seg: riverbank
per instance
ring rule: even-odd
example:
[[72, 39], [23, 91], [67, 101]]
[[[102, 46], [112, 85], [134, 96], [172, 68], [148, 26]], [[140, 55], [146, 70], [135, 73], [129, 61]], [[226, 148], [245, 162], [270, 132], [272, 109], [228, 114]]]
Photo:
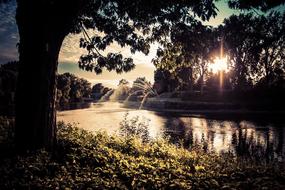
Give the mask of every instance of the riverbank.
[[162, 139], [158, 140], [154, 140], [144, 143], [138, 138], [126, 138], [115, 136], [110, 136], [105, 133], [90, 133], [80, 129], [60, 123], [58, 127], [58, 143], [54, 150], [53, 154], [42, 150], [28, 153], [24, 155], [12, 155], [0, 158], [0, 185], [1, 189], [19, 189], [23, 188], [38, 189], [85, 189], [89, 188], [98, 189], [215, 189], [285, 189], [285, 174], [283, 169], [277, 164], [256, 163], [250, 160], [240, 160], [229, 154], [218, 155], [210, 153], [204, 153], [198, 146], [189, 150], [182, 148], [178, 145], [174, 145]]
[[269, 104], [245, 103], [237, 102], [233, 103], [229, 102], [210, 102], [182, 100], [178, 98], [148, 98], [144, 103], [131, 101], [123, 102], [125, 107], [136, 108], [136, 109], [140, 108], [154, 111], [159, 112], [163, 114], [167, 114], [183, 116], [205, 116], [219, 118], [227, 118], [232, 117], [237, 119], [240, 118], [246, 119], [247, 118], [264, 117], [262, 116], [273, 118], [281, 118], [285, 116], [285, 109], [281, 107], [276, 108], [276, 104], [271, 106]]

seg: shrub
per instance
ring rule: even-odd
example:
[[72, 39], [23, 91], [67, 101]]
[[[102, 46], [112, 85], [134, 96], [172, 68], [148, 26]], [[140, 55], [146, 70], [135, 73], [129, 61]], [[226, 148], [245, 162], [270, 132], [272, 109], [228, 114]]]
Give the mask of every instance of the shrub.
[[131, 117], [133, 118], [128, 118], [129, 114], [130, 113], [126, 113], [124, 116], [123, 120], [120, 123], [120, 135], [127, 138], [131, 138], [135, 137], [143, 140], [143, 142], [147, 142], [149, 139], [149, 130], [148, 128], [149, 124], [149, 120], [143, 117], [142, 120], [139, 120], [139, 116]]
[[91, 133], [73, 126], [70, 124], [58, 123], [58, 141], [57, 145], [52, 153], [42, 150], [30, 152], [24, 155], [17, 155], [4, 159], [0, 159], [0, 189], [285, 189], [285, 177], [284, 170], [278, 167], [262, 165], [257, 165], [247, 162], [241, 162], [231, 154], [226, 154], [222, 156], [214, 154], [207, 154], [199, 150], [189, 150], [182, 148], [176, 146], [163, 139], [152, 139], [147, 142], [143, 142], [136, 137], [128, 138], [120, 136], [110, 135], [104, 132]]
[[0, 116], [0, 145], [6, 144], [4, 145], [13, 144], [14, 134], [14, 119], [6, 117]]

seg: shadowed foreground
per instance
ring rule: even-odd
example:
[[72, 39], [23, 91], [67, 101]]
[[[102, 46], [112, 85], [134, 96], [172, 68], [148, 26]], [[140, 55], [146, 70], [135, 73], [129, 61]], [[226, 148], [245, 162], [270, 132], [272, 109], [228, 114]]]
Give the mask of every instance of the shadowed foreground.
[[148, 142], [144, 142], [137, 138], [126, 138], [115, 136], [109, 136], [105, 133], [98, 132], [94, 134], [59, 122], [58, 127], [58, 142], [53, 154], [42, 150], [21, 155], [12, 156], [8, 154], [0, 159], [0, 185], [1, 189], [19, 189], [23, 188], [40, 189], [84, 189], [88, 188], [97, 189], [111, 189], [115, 188], [122, 189], [136, 189], [140, 188], [151, 189], [285, 189], [285, 173], [280, 167], [272, 165], [255, 164], [251, 161], [241, 161], [228, 154], [221, 156], [213, 154], [206, 154], [198, 148], [193, 149], [189, 151], [169, 143], [165, 140], [152, 140]]

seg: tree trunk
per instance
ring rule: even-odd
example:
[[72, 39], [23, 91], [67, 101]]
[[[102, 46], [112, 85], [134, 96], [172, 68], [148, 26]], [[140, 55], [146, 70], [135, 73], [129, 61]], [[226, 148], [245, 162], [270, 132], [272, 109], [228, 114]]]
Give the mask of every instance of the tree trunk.
[[61, 45], [64, 38], [64, 34], [60, 34], [50, 20], [43, 16], [47, 13], [42, 13], [43, 9], [39, 9], [39, 4], [33, 3], [35, 4], [24, 2], [27, 4], [21, 3], [18, 2], [17, 14], [16, 18], [20, 37], [19, 56], [20, 65], [17, 85], [16, 98], [16, 128], [15, 130], [16, 146], [19, 151], [31, 150], [39, 148], [52, 148], [56, 138], [55, 137], [56, 133], [55, 129], [56, 125], [55, 97], [56, 93], [56, 76], [58, 61], [58, 57]]
[[55, 139], [55, 129], [56, 119], [55, 114], [56, 76], [60, 43], [58, 42], [44, 41], [36, 39], [26, 44], [23, 39], [30, 41], [29, 36], [21, 35], [20, 65], [17, 88], [16, 99], [16, 144], [18, 148], [23, 150], [40, 148], [44, 147], [51, 148]]

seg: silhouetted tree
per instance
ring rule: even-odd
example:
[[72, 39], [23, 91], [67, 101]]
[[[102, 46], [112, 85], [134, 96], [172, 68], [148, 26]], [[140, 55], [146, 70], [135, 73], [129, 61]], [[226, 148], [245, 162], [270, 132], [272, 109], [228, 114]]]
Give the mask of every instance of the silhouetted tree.
[[261, 82], [269, 87], [275, 81], [283, 75], [284, 71], [284, 60], [283, 62], [285, 52], [284, 35], [285, 16], [275, 12], [271, 12], [266, 16], [254, 16], [251, 14], [243, 15], [245, 14], [238, 15], [234, 15], [224, 21], [224, 25], [219, 28], [221, 31], [221, 35], [224, 39], [225, 45], [225, 51], [229, 56], [232, 71], [234, 71], [232, 77], [234, 85], [236, 89], [243, 89], [245, 88]]
[[18, 72], [17, 73], [18, 67], [18, 63], [17, 61], [13, 61], [5, 64], [0, 65], [0, 110], [1, 114], [5, 115], [8, 114], [8, 115], [13, 113], [13, 111], [14, 110], [10, 109], [12, 104], [13, 106], [15, 102], [14, 97], [16, 89], [16, 83]]
[[60, 75], [57, 76], [57, 103], [60, 105], [65, 105], [69, 102], [70, 98], [70, 96], [69, 96], [71, 88], [70, 89], [71, 82], [71, 78], [68, 76], [71, 74], [67, 73], [66, 74]]
[[224, 25], [219, 27], [221, 36], [224, 40], [224, 47], [225, 54], [227, 54], [229, 59], [228, 63], [233, 71], [232, 79], [234, 87], [237, 89], [244, 89], [251, 86], [253, 83], [253, 75], [251, 75], [253, 66], [257, 64], [258, 60], [258, 56], [259, 48], [258, 44], [259, 40], [257, 36], [257, 32], [254, 27], [254, 25], [257, 20], [258, 19], [251, 14], [242, 14], [238, 15], [234, 15], [224, 20]]
[[261, 11], [266, 12], [273, 8], [283, 4], [283, 5], [285, 4], [285, 0], [255, 0], [251, 1], [245, 0], [228, 0], [228, 4], [230, 8], [236, 9], [249, 10], [257, 10]]
[[98, 83], [94, 85], [93, 86], [91, 92], [92, 90], [92, 98], [93, 98], [97, 100], [98, 100], [103, 96], [109, 91], [111, 90], [110, 88], [106, 87], [104, 87], [102, 83]]
[[102, 91], [104, 88], [103, 84], [102, 83], [98, 83], [94, 85], [93, 85], [92, 89], [92, 93], [102, 93]]
[[160, 94], [164, 92], [168, 92], [175, 91], [175, 90], [178, 86], [178, 81], [170, 71], [166, 69], [159, 68], [155, 70], [154, 75], [154, 84], [153, 86], [155, 90], [156, 90], [158, 94]]
[[176, 78], [179, 80], [181, 89], [187, 89], [192, 90], [195, 81], [200, 81], [201, 90], [202, 92], [203, 88], [204, 78], [207, 73], [208, 64], [211, 60], [213, 56], [212, 53], [219, 44], [217, 42], [217, 38], [215, 37], [215, 33], [211, 27], [205, 26], [200, 22], [195, 22], [197, 23], [189, 25], [183, 24], [177, 25], [173, 30], [171, 34], [170, 43], [167, 43], [164, 47], [164, 49], [158, 49], [156, 58], [153, 61], [156, 67], [162, 69], [166, 69], [175, 74]]
[[259, 78], [264, 78], [265, 85], [268, 87], [272, 86], [279, 78], [285, 74], [285, 61], [284, 63], [285, 55], [285, 14], [281, 15], [280, 13], [276, 12], [272, 12], [267, 16], [261, 16], [255, 24], [257, 25], [256, 29], [258, 32], [259, 43], [258, 46], [259, 54], [259, 58], [258, 63], [256, 66], [256, 72]]
[[77, 77], [75, 75], [68, 73], [63, 73], [65, 74], [58, 75], [57, 78], [57, 103], [60, 105], [66, 105], [67, 103], [82, 102], [84, 97], [85, 98], [90, 98], [91, 96], [91, 84], [85, 79]]

